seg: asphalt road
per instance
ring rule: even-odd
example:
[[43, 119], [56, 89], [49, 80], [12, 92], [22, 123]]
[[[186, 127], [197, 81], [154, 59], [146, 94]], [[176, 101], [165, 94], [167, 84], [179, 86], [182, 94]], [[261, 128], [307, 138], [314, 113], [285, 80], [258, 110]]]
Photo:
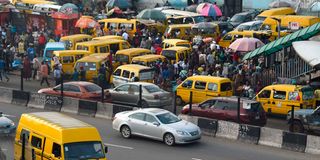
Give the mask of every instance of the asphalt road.
[[[202, 138], [199, 142], [186, 145], [180, 145], [172, 147], [167, 146], [161, 142], [146, 139], [137, 137], [134, 137], [130, 139], [123, 139], [118, 132], [112, 130], [112, 122], [109, 120], [82, 116], [69, 114], [71, 116], [78, 119], [95, 126], [99, 131], [105, 144], [109, 146], [109, 152], [106, 156], [112, 160], [126, 160], [124, 159], [136, 160], [199, 160], [257, 160], [255, 159], [264, 160], [318, 160], [319, 156], [279, 149], [270, 147], [248, 144], [235, 141], [204, 136]], [[0, 103], [0, 111], [12, 116], [11, 119], [17, 124], [22, 113], [35, 112], [42, 112], [43, 110], [26, 108], [21, 106], [9, 104]], [[7, 160], [11, 160], [13, 155], [13, 137], [1, 136], [0, 139], [0, 146], [7, 156]]]

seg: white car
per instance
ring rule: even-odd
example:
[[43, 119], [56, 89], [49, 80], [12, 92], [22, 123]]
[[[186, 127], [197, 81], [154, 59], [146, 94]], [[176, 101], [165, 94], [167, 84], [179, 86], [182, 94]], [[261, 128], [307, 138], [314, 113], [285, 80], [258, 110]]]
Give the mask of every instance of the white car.
[[15, 123], [4, 115], [1, 111], [0, 113], [0, 134], [10, 134], [14, 132], [16, 128]]
[[141, 136], [153, 139], [162, 141], [166, 144], [170, 146], [176, 144], [180, 144], [191, 143], [197, 141], [201, 138], [201, 133], [200, 128], [196, 125], [190, 122], [181, 119], [172, 113], [166, 110], [157, 108], [148, 108], [132, 111], [127, 111], [121, 112], [116, 114], [113, 120], [113, 129], [119, 131], [124, 138], [129, 138], [133, 135]]
[[238, 26], [237, 26], [235, 30], [245, 30], [254, 31], [258, 31], [260, 28], [263, 22], [261, 21], [251, 21], [249, 22], [243, 23]]

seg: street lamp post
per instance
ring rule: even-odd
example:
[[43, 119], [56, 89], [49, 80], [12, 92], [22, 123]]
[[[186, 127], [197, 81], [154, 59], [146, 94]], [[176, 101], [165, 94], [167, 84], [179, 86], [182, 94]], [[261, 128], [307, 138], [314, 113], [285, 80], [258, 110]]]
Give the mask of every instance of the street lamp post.
[[[276, 21], [277, 21], [277, 39], [280, 39], [281, 37], [280, 31], [281, 25], [281, 19], [275, 18], [276, 17], [272, 17], [270, 18]], [[281, 73], [281, 77], [284, 77], [285, 73], [285, 69], [284, 71], [285, 67], [284, 60], [285, 54], [284, 56], [286, 49], [285, 51], [285, 47], [284, 49], [283, 47], [284, 51], [281, 55], [281, 69], [282, 67]]]

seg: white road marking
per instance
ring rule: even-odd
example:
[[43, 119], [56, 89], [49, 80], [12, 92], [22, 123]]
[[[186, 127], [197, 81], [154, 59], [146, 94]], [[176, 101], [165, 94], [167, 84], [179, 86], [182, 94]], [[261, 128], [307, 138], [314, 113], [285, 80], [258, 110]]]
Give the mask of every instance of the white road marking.
[[203, 159], [193, 158], [191, 159], [194, 160], [201, 160]]
[[104, 143], [104, 145], [112, 147], [122, 148], [126, 149], [130, 149], [130, 150], [134, 149], [134, 148], [126, 146], [119, 145], [107, 143]]

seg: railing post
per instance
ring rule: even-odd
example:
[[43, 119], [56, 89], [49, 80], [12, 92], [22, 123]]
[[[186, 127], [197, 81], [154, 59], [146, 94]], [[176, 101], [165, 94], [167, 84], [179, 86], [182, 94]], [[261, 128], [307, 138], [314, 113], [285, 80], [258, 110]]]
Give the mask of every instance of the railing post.
[[189, 115], [192, 115], [192, 105], [193, 93], [194, 92], [190, 91], [189, 104]]

